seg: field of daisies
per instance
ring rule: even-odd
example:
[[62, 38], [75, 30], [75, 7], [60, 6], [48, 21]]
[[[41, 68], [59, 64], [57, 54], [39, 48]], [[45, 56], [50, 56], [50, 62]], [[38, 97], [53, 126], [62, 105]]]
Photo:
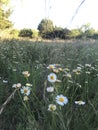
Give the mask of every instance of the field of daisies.
[[83, 41], [77, 41], [61, 43], [49, 43], [35, 42], [23, 40], [17, 40], [11, 39], [13, 40], [1, 40], [0, 43], [0, 130], [98, 130], [98, 43], [96, 42], [91, 43], [90, 41], [85, 42]]

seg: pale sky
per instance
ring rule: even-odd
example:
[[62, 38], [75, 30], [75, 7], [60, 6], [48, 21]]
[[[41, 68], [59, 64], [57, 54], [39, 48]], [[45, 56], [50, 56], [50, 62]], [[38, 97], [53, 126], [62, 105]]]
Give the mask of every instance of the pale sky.
[[[41, 20], [46, 17], [47, 18], [51, 19], [56, 26], [66, 28], [64, 27], [73, 28], [77, 28], [84, 24], [89, 23], [91, 24], [91, 27], [96, 28], [94, 29], [98, 30], [98, 10], [97, 12], [98, 6], [98, 0], [86, 0], [80, 8], [78, 12], [72, 22], [70, 22], [77, 8], [83, 0], [16, 0], [11, 0], [11, 6], [13, 10], [13, 12], [10, 18], [10, 20], [14, 23], [14, 27], [18, 29], [26, 28], [37, 29], [38, 26]], [[46, 1], [46, 9], [45, 6], [45, 1]]]

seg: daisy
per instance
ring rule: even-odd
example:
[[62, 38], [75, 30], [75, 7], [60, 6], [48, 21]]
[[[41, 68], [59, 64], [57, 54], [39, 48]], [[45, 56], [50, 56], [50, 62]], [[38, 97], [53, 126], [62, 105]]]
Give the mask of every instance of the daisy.
[[9, 82], [7, 80], [3, 80], [3, 84], [4, 82], [5, 84]]
[[16, 83], [18, 84], [14, 84], [13, 83], [12, 88], [20, 88], [21, 87], [21, 83]]
[[85, 67], [91, 67], [91, 64], [85, 64]]
[[50, 73], [48, 76], [48, 81], [52, 83], [56, 82], [57, 78], [56, 74], [54, 73]]
[[28, 96], [24, 96], [23, 100], [26, 101], [30, 100], [29, 99]]
[[81, 101], [75, 101], [75, 104], [81, 105], [85, 105], [85, 102], [80, 100]]
[[23, 86], [20, 91], [21, 91], [21, 93], [28, 96], [29, 94], [30, 96], [30, 87], [26, 86]]
[[33, 84], [27, 83], [26, 82], [26, 86], [31, 87], [32, 85]]
[[47, 87], [46, 91], [47, 89], [47, 92], [53, 92], [54, 91], [54, 87]]
[[55, 111], [56, 109], [56, 105], [52, 104], [51, 103], [48, 107], [48, 110], [51, 111]]
[[67, 97], [66, 97], [61, 94], [59, 95], [57, 95], [56, 100], [56, 101], [59, 105], [63, 106], [65, 106], [63, 105], [68, 103], [68, 101]]
[[67, 78], [71, 78], [71, 74], [69, 73], [67, 73], [66, 76]]
[[55, 64], [51, 64], [46, 68], [49, 69], [54, 69], [55, 68]]
[[22, 73], [24, 76], [25, 77], [29, 77], [30, 75], [31, 74], [27, 71], [23, 71]]

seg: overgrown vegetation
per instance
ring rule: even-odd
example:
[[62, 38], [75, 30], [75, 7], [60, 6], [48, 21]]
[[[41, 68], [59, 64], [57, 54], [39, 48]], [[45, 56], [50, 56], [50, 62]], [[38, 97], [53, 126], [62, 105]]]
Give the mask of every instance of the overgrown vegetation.
[[11, 94], [16, 90], [15, 94], [12, 97], [9, 103], [7, 103], [2, 112], [0, 116], [0, 129], [5, 130], [80, 130], [98, 130], [98, 103], [97, 99], [98, 95], [98, 86], [97, 88], [98, 80], [98, 51], [97, 53], [98, 47], [98, 42], [94, 43], [90, 43], [90, 41], [86, 42], [78, 40], [71, 43], [64, 43], [66, 44], [58, 43], [44, 43], [38, 42], [34, 43], [30, 41], [21, 41], [12, 39], [14, 40], [8, 40], [0, 41], [0, 102], [0, 110], [2, 107], [2, 105]]

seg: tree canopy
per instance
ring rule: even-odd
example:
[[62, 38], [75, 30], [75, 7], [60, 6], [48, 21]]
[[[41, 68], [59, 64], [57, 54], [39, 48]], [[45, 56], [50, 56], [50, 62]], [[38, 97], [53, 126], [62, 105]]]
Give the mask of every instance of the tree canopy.
[[1, 30], [12, 27], [12, 25], [11, 21], [8, 20], [10, 19], [8, 19], [11, 13], [11, 12], [10, 8], [7, 8], [7, 6], [9, 2], [9, 0], [0, 0], [0, 29], [3, 29]]
[[41, 35], [44, 36], [44, 34], [48, 33], [53, 31], [54, 28], [53, 23], [50, 19], [42, 19], [38, 26], [38, 29]]

